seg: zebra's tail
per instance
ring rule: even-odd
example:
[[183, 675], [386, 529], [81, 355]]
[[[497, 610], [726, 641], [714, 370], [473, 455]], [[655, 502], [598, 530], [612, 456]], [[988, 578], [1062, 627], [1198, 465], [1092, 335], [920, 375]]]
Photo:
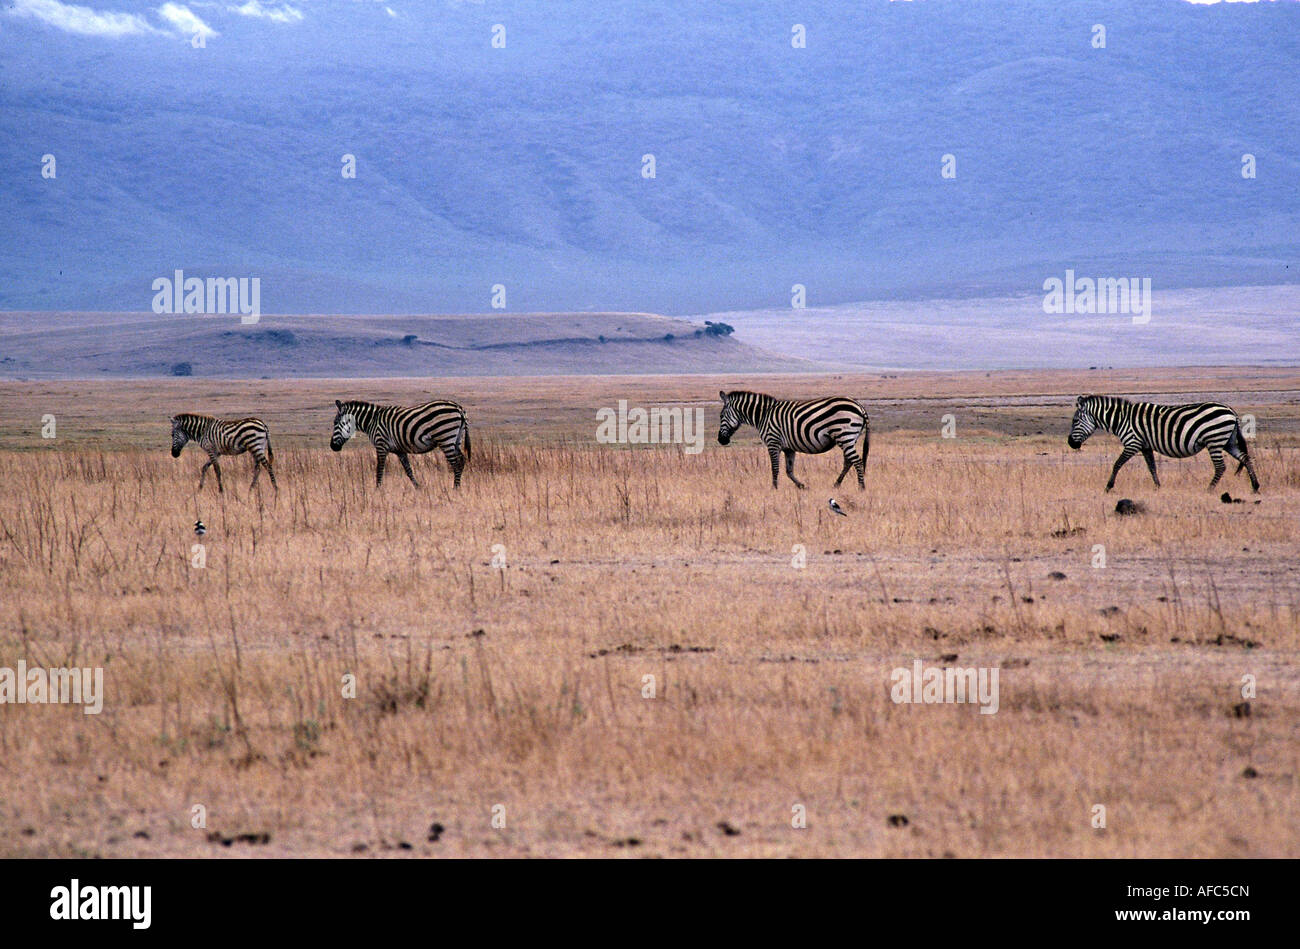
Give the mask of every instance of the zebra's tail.
[[863, 413], [863, 446], [862, 457], [865, 464], [869, 453], [870, 432], [869, 423], [869, 419], [867, 413], [864, 408]]
[[461, 425], [458, 440], [463, 445], [462, 450], [465, 461], [468, 465], [471, 455], [471, 440], [466, 417], [462, 408], [461, 417]]

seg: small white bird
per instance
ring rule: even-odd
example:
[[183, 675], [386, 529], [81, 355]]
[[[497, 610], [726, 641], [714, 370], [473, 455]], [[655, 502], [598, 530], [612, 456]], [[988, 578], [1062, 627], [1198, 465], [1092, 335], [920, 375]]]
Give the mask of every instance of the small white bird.
[[196, 520], [194, 527], [194, 531], [197, 536], [201, 537], [205, 535], [208, 530], [201, 520]]
[[840, 507], [837, 503], [834, 498], [828, 499], [828, 504], [831, 511], [840, 516], [847, 517], [848, 515]]

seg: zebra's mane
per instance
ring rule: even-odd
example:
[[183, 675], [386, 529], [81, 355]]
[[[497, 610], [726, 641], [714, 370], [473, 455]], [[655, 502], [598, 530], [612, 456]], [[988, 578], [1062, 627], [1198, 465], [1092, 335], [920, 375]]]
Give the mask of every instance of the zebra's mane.
[[366, 415], [375, 414], [383, 410], [395, 407], [363, 400], [352, 399], [342, 401], [338, 409], [340, 414]]
[[761, 425], [773, 410], [777, 402], [776, 398], [765, 393], [761, 393], [748, 390], [735, 390], [727, 393], [727, 403], [738, 415], [744, 422], [756, 426]]
[[449, 405], [460, 409], [459, 404], [443, 399], [431, 399], [427, 402], [412, 405], [406, 404], [380, 403], [357, 399], [339, 400], [339, 407], [343, 412], [362, 410], [368, 410], [378, 413], [392, 411], [407, 412], [438, 403]]
[[1123, 404], [1131, 404], [1131, 400], [1124, 397], [1107, 395], [1093, 394], [1081, 396], [1081, 402], [1092, 405]]
[[359, 431], [372, 434], [383, 416], [389, 413], [403, 411], [403, 407], [353, 399], [341, 402], [338, 411], [340, 415], [352, 415]]
[[352, 408], [366, 408], [379, 410], [388, 409], [400, 409], [409, 407], [395, 404], [372, 402], [367, 400], [355, 399], [343, 400], [341, 404], [345, 410]]
[[179, 413], [173, 416], [174, 420], [183, 424], [192, 421], [205, 421], [214, 419], [214, 416], [196, 413]]

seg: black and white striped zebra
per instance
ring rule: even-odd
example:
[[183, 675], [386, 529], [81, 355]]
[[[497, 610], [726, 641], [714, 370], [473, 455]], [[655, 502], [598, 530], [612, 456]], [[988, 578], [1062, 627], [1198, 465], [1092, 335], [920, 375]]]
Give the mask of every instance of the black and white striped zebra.
[[426, 453], [438, 447], [442, 450], [454, 475], [454, 487], [459, 487], [462, 472], [471, 454], [470, 436], [464, 409], [457, 402], [438, 400], [412, 407], [380, 405], [363, 401], [336, 401], [337, 409], [330, 446], [336, 452], [359, 430], [369, 436], [377, 454], [376, 487], [382, 483], [387, 454], [397, 456], [412, 484], [418, 486], [407, 455]]
[[[860, 490], [865, 488], [864, 475], [865, 463], [869, 448], [869, 422], [867, 414], [859, 403], [846, 397], [832, 397], [810, 400], [780, 400], [765, 394], [745, 391], [720, 392], [722, 405], [718, 442], [726, 446], [734, 432], [743, 424], [755, 426], [771, 457], [773, 489], [778, 488], [780, 455], [785, 455], [787, 476], [800, 489], [806, 487], [792, 473], [795, 452], [815, 454], [826, 452], [837, 446], [844, 452], [844, 466], [834, 485], [839, 486], [851, 468], [855, 468]], [[858, 455], [856, 442], [863, 435], [863, 451]]]
[[1209, 487], [1214, 488], [1225, 471], [1224, 452], [1239, 460], [1238, 475], [1243, 467], [1247, 470], [1254, 491], [1258, 493], [1259, 485], [1237, 415], [1229, 406], [1213, 402], [1172, 405], [1133, 401], [1113, 396], [1087, 395], [1078, 398], [1068, 439], [1071, 448], [1078, 449], [1098, 427], [1119, 437], [1123, 446], [1106, 487], [1110, 491], [1122, 466], [1134, 455], [1142, 453], [1156, 486], [1160, 485], [1153, 452], [1176, 458], [1191, 457], [1203, 449], [1208, 450], [1215, 471]]
[[250, 451], [254, 461], [254, 475], [250, 488], [256, 488], [261, 469], [265, 467], [276, 490], [278, 486], [272, 465], [273, 455], [267, 426], [260, 419], [251, 417], [232, 420], [222, 420], [211, 416], [189, 413], [183, 413], [172, 417], [172, 457], [179, 457], [185, 444], [192, 440], [208, 454], [210, 460], [202, 466], [199, 486], [201, 490], [209, 466], [214, 469], [220, 494], [223, 490], [218, 455], [237, 455]]

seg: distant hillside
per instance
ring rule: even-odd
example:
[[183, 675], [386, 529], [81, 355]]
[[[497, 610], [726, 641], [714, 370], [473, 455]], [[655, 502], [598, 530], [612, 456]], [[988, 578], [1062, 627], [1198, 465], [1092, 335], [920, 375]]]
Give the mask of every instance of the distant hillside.
[[1030, 296], [866, 302], [833, 307], [732, 312], [712, 317], [734, 326], [737, 336], [763, 349], [840, 366], [878, 370], [967, 370], [1248, 365], [1300, 366], [1300, 286], [1285, 286], [1154, 290], [1149, 322], [1135, 324], [1130, 314], [1045, 314], [1042, 293]]
[[430, 316], [262, 316], [257, 324], [244, 325], [234, 316], [174, 316], [133, 313], [0, 313], [0, 378], [93, 378], [185, 375], [240, 378], [673, 373], [806, 371], [820, 367], [813, 363], [767, 353], [726, 336], [713, 335], [705, 324], [642, 313], [626, 313]]
[[[716, 0], [707, 3], [393, 2], [293, 2], [293, 22], [241, 15], [237, 4], [191, 4], [215, 32], [202, 49], [166, 30], [110, 37], [65, 33], [29, 11], [59, 4], [0, 3], [0, 309], [148, 310], [152, 280], [180, 269], [199, 276], [260, 277], [265, 311], [353, 313], [473, 312], [489, 308], [492, 285], [507, 286], [512, 312], [650, 310], [674, 315], [788, 305], [794, 283], [806, 286], [809, 306], [906, 296], [1031, 293], [1061, 271], [1150, 276], [1158, 287], [1292, 283], [1300, 275], [1300, 2], [1200, 5], [1173, 0], [805, 1], [792, 5]], [[94, 0], [92, 9], [132, 11], [159, 27], [158, 0]], [[57, 159], [57, 178], [41, 177], [43, 155]], [[356, 178], [343, 178], [343, 155], [356, 157]], [[944, 155], [953, 156], [955, 178], [941, 177]], [[806, 48], [792, 46], [794, 25], [803, 26]], [[491, 46], [495, 24], [504, 27], [505, 47]], [[654, 177], [643, 176], [643, 155], [655, 156]], [[1251, 155], [1256, 177], [1243, 178], [1243, 156]]]

